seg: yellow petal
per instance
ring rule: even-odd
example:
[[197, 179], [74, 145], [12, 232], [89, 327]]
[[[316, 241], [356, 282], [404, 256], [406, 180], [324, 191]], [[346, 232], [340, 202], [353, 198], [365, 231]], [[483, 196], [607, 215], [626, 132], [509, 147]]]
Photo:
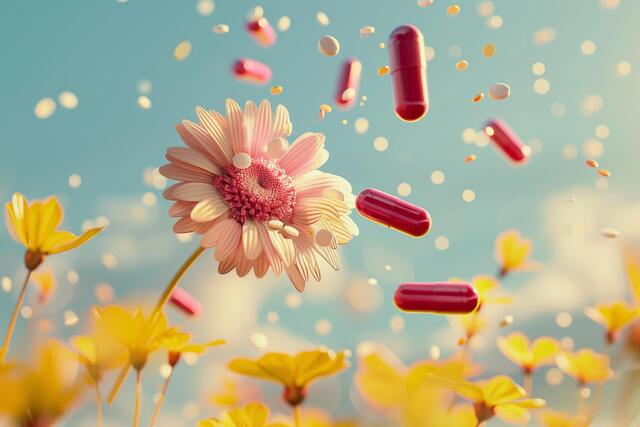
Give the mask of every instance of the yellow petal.
[[242, 358], [238, 358], [231, 361], [228, 366], [230, 370], [239, 374], [273, 381], [281, 383], [279, 376], [272, 375], [271, 373], [264, 370], [259, 366], [257, 362], [250, 359]]
[[296, 354], [295, 361], [296, 371], [294, 381], [296, 385], [304, 387], [310, 383], [315, 379], [324, 376], [329, 376], [335, 374], [350, 365], [346, 362], [344, 352], [340, 352], [335, 354], [320, 350], [304, 352]]
[[519, 366], [525, 365], [529, 363], [528, 357], [530, 344], [528, 338], [522, 332], [515, 332], [506, 337], [499, 337], [497, 340], [497, 346], [503, 354], [506, 357], [515, 364]]
[[15, 193], [12, 198], [12, 201], [6, 204], [6, 217], [7, 227], [10, 234], [15, 240], [21, 243], [26, 247], [28, 247], [28, 239], [25, 218], [28, 204], [26, 199], [21, 193]]
[[90, 240], [104, 229], [104, 227], [96, 227], [98, 228], [93, 228], [87, 231], [80, 236], [71, 241], [64, 243], [59, 242], [55, 237], [56, 233], [52, 234], [49, 241], [45, 242], [43, 246], [43, 252], [47, 254], [54, 254], [64, 252], [76, 248]]
[[612, 377], [613, 373], [609, 366], [609, 358], [602, 354], [597, 353], [590, 349], [581, 349], [575, 353], [567, 352], [560, 353], [556, 358], [556, 362], [559, 368], [582, 383], [597, 383], [606, 381]]
[[545, 427], [587, 427], [589, 424], [587, 420], [581, 416], [572, 416], [568, 414], [561, 412], [557, 411], [545, 410], [540, 414], [540, 418]]
[[54, 232], [61, 222], [62, 220], [62, 209], [58, 201], [55, 197], [51, 197], [43, 203], [38, 226], [38, 247], [42, 247], [44, 244]]
[[28, 242], [29, 249], [35, 250], [39, 250], [41, 247], [40, 243], [41, 243], [39, 234], [39, 225], [41, 218], [42, 206], [42, 202], [38, 201], [35, 201], [27, 208], [25, 216], [26, 231]]
[[524, 425], [528, 423], [530, 419], [529, 411], [517, 405], [511, 404], [505, 404], [494, 407], [496, 417], [505, 422], [509, 424], [516, 425]]
[[536, 367], [547, 364], [551, 364], [560, 350], [560, 345], [556, 340], [550, 337], [540, 337], [533, 342], [532, 349], [532, 358], [531, 362], [533, 367]]
[[368, 354], [360, 358], [355, 378], [355, 383], [362, 397], [369, 403], [384, 409], [399, 406], [403, 400], [406, 392], [404, 380], [406, 369], [396, 357], [389, 352], [388, 354], [380, 351]]
[[490, 406], [498, 405], [504, 403], [509, 403], [522, 398], [526, 395], [526, 391], [518, 385], [509, 377], [505, 375], [499, 375], [481, 383], [481, 388], [484, 402], [485, 402]]
[[499, 285], [498, 281], [494, 278], [490, 276], [481, 275], [473, 278], [472, 281], [474, 287], [478, 293], [480, 300], [483, 301], [487, 298], [489, 292], [497, 288]]
[[470, 382], [462, 380], [455, 380], [431, 374], [427, 374], [427, 379], [435, 383], [436, 384], [449, 389], [455, 392], [459, 395], [473, 402], [483, 402], [483, 392], [481, 388]]
[[268, 353], [257, 359], [258, 366], [264, 371], [269, 373], [274, 378], [282, 384], [286, 386], [293, 385], [295, 377], [295, 370], [294, 359], [290, 355], [282, 353]]
[[508, 272], [512, 270], [525, 268], [526, 266], [527, 259], [531, 253], [532, 245], [530, 240], [522, 238], [520, 234], [517, 230], [509, 230], [499, 235], [496, 240], [496, 259], [500, 264], [503, 272]]
[[263, 427], [266, 423], [269, 415], [269, 411], [267, 407], [260, 403], [249, 403], [243, 407], [234, 409], [229, 412], [229, 418], [234, 421], [237, 426], [248, 426]]

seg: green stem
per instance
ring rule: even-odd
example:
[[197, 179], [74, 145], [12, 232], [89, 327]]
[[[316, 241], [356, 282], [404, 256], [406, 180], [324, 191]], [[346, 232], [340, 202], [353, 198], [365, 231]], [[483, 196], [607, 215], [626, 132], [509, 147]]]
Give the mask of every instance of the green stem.
[[170, 373], [165, 380], [160, 396], [156, 405], [153, 412], [150, 424], [150, 427], [154, 427], [164, 401], [166, 396], [167, 390], [175, 368], [172, 368]]
[[0, 364], [4, 363], [7, 354], [17, 321], [17, 318], [21, 308], [24, 300], [31, 275], [33, 270], [28, 270], [17, 301], [13, 311], [12, 315], [6, 334], [5, 339], [1, 348], [0, 349]]
[[136, 370], [136, 378], [135, 399], [134, 414], [133, 427], [138, 427], [139, 423], [142, 393], [141, 370]]

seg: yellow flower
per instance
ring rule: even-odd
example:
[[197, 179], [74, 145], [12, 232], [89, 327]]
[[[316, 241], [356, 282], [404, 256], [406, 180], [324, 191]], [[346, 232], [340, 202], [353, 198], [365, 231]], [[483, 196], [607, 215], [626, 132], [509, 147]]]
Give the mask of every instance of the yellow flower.
[[191, 353], [201, 355], [210, 347], [221, 345], [227, 343], [223, 340], [217, 340], [201, 344], [191, 342], [191, 335], [183, 332], [178, 332], [167, 336], [162, 339], [160, 345], [168, 351], [168, 362], [173, 368], [178, 362], [182, 354], [187, 353]]
[[[358, 427], [358, 422], [351, 420], [334, 421], [330, 415], [322, 410], [314, 409], [301, 410], [300, 423], [300, 427]], [[295, 421], [290, 419], [286, 419], [288, 425], [294, 425]]]
[[120, 306], [109, 306], [103, 308], [95, 307], [94, 316], [100, 332], [120, 345], [127, 352], [131, 365], [138, 371], [142, 370], [146, 364], [149, 355], [157, 350], [168, 337], [178, 333], [177, 329], [169, 328], [165, 314], [161, 312], [146, 318], [141, 309], [136, 309], [132, 314]]
[[526, 335], [520, 332], [515, 332], [505, 337], [499, 337], [497, 340], [498, 347], [505, 357], [517, 365], [520, 366], [525, 374], [530, 374], [536, 369], [541, 366], [553, 364], [555, 357], [560, 350], [560, 345], [556, 340], [550, 337], [542, 337], [538, 338], [531, 343]]
[[530, 269], [536, 264], [529, 260], [532, 250], [532, 242], [528, 239], [524, 239], [517, 230], [509, 230], [500, 234], [496, 240], [496, 258], [500, 266], [500, 276], [503, 277], [513, 271]]
[[289, 427], [284, 424], [280, 423], [267, 424], [269, 416], [269, 411], [268, 407], [261, 403], [249, 403], [247, 405], [223, 412], [222, 416], [218, 419], [214, 418], [198, 421], [198, 427]]
[[84, 365], [89, 375], [94, 382], [99, 382], [105, 372], [117, 368], [126, 362], [126, 355], [121, 346], [116, 344], [112, 340], [100, 335], [90, 335], [88, 336], [76, 336], [71, 339], [71, 343], [75, 351], [76, 356], [79, 362]]
[[47, 268], [42, 271], [36, 271], [31, 274], [31, 279], [39, 290], [38, 299], [40, 304], [44, 304], [48, 299], [53, 291], [57, 288], [57, 282], [52, 270]]
[[586, 418], [580, 415], [574, 416], [561, 412], [549, 410], [545, 410], [540, 413], [540, 419], [542, 423], [545, 427], [586, 427], [590, 424]]
[[85, 243], [101, 231], [103, 227], [92, 228], [79, 236], [67, 231], [57, 229], [62, 220], [63, 212], [58, 200], [53, 196], [44, 201], [33, 201], [30, 205], [26, 198], [20, 193], [15, 193], [11, 201], [6, 204], [7, 227], [12, 237], [23, 245], [27, 251], [25, 258], [26, 267], [30, 270], [37, 268], [46, 256], [71, 250]]
[[631, 245], [628, 244], [623, 247], [623, 258], [628, 280], [635, 299], [636, 305], [640, 305], [640, 253]]
[[237, 373], [280, 383], [284, 388], [283, 399], [292, 406], [300, 405], [306, 396], [306, 387], [319, 378], [333, 375], [350, 366], [347, 353], [343, 351], [336, 353], [322, 349], [317, 350], [301, 352], [293, 356], [282, 353], [268, 353], [255, 360], [244, 358], [238, 358], [231, 361], [228, 368]]
[[634, 308], [624, 301], [617, 301], [609, 305], [599, 304], [595, 307], [588, 307], [584, 310], [586, 315], [596, 322], [601, 324], [605, 327], [606, 333], [606, 341], [611, 344], [616, 340], [620, 330], [637, 317], [640, 312], [637, 308]]
[[575, 378], [581, 386], [590, 383], [598, 383], [605, 382], [613, 376], [613, 372], [610, 368], [609, 363], [609, 358], [605, 355], [597, 353], [590, 349], [584, 348], [574, 353], [568, 352], [562, 352], [557, 356], [556, 361], [559, 368], [567, 374]]
[[25, 364], [19, 363], [6, 365], [0, 374], [0, 414], [5, 416], [12, 421], [12, 425], [23, 426], [47, 426], [55, 424], [62, 416], [69, 412], [85, 390], [85, 384], [76, 377], [77, 362], [71, 353], [59, 343], [53, 340], [39, 349], [35, 363], [31, 364]]
[[[392, 420], [394, 426], [400, 424], [410, 427], [440, 427], [444, 425], [467, 426], [475, 426], [475, 417], [470, 407], [457, 405], [451, 412], [447, 410], [452, 398], [451, 392], [427, 380], [429, 374], [452, 379], [460, 379], [478, 373], [478, 368], [460, 357], [456, 357], [441, 361], [430, 360], [419, 362], [407, 368], [393, 353], [382, 346], [376, 344], [376, 348], [360, 357], [354, 381], [358, 392], [367, 403], [391, 415], [398, 413], [402, 420]], [[426, 407], [429, 411], [429, 417], [424, 417]]]
[[530, 418], [529, 410], [543, 407], [546, 403], [541, 399], [527, 399], [526, 391], [514, 382], [509, 376], [499, 375], [484, 381], [472, 382], [461, 380], [456, 380], [430, 375], [429, 378], [437, 384], [449, 388], [454, 391], [460, 396], [473, 402], [477, 421], [481, 423], [495, 416], [508, 424], [527, 424]]
[[[462, 344], [468, 343], [470, 339], [485, 329], [487, 325], [486, 319], [481, 314], [484, 307], [491, 304], [507, 304], [511, 302], [512, 298], [508, 296], [496, 294], [501, 284], [493, 277], [484, 275], [478, 275], [473, 278], [471, 282], [477, 293], [479, 302], [478, 307], [474, 312], [464, 315], [449, 316], [449, 321], [460, 326], [466, 335], [461, 341]], [[449, 282], [465, 282], [465, 279], [455, 278], [450, 278]]]

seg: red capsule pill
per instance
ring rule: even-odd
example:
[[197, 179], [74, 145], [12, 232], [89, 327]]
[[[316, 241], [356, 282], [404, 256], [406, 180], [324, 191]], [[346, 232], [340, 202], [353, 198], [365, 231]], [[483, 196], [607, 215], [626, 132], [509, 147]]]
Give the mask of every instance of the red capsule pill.
[[422, 312], [427, 312], [447, 314], [465, 314], [473, 312], [478, 306], [479, 301], [477, 292], [471, 284], [463, 283], [433, 282], [435, 283], [403, 283], [395, 290], [394, 301], [397, 307], [403, 311]]
[[525, 153], [528, 148], [506, 123], [499, 119], [493, 119], [485, 124], [485, 131], [491, 139], [512, 162], [520, 163], [526, 162], [528, 158]]
[[359, 193], [356, 199], [356, 208], [360, 214], [369, 219], [380, 224], [394, 229], [400, 231], [413, 237], [420, 237], [426, 235], [430, 229], [431, 221], [429, 213], [424, 209], [394, 196], [376, 189], [365, 189]]
[[276, 32], [267, 19], [263, 17], [260, 17], [249, 20], [246, 24], [246, 29], [250, 36], [260, 45], [264, 47], [270, 47], [276, 42], [277, 38]]
[[393, 83], [393, 88], [395, 111], [399, 118], [405, 121], [412, 122], [419, 120], [427, 114], [429, 107], [429, 103], [426, 70], [427, 66], [425, 54], [424, 38], [419, 29], [411, 25], [401, 25], [390, 34], [388, 46], [390, 63], [390, 70]]
[[344, 61], [341, 67], [339, 76], [338, 77], [335, 99], [336, 104], [340, 107], [344, 109], [352, 107], [356, 101], [359, 87], [362, 68], [362, 63], [356, 59], [351, 58]]
[[175, 288], [170, 297], [170, 301], [173, 305], [184, 313], [190, 316], [197, 316], [202, 310], [202, 306], [198, 300], [185, 290], [181, 288]]
[[260, 62], [253, 60], [244, 58], [235, 61], [232, 68], [232, 72], [236, 78], [242, 80], [257, 84], [263, 85], [269, 82], [272, 74], [269, 66]]

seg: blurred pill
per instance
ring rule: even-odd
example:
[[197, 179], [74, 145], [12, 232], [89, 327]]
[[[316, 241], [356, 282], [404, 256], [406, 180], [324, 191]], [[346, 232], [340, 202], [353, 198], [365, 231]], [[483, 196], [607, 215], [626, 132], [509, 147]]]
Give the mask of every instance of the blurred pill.
[[326, 56], [331, 57], [335, 56], [339, 53], [340, 49], [340, 44], [337, 39], [328, 35], [324, 35], [326, 36], [321, 37], [318, 43], [318, 48], [321, 53]]
[[525, 147], [523, 143], [517, 135], [500, 119], [494, 119], [485, 124], [485, 131], [498, 148], [511, 160], [516, 163], [526, 162], [527, 159]]
[[389, 49], [390, 67], [392, 79], [395, 111], [399, 118], [405, 121], [412, 122], [419, 120], [427, 113], [429, 108], [426, 69], [427, 65], [425, 55], [424, 39], [419, 29], [411, 25], [403, 25], [394, 29], [389, 38]]
[[269, 82], [271, 78], [271, 70], [269, 66], [260, 62], [253, 60], [244, 58], [235, 61], [232, 68], [233, 75], [238, 79], [256, 84], [263, 85]]
[[371, 26], [363, 26], [359, 31], [360, 35], [363, 37], [368, 37], [375, 33], [375, 27]]
[[250, 36], [260, 45], [264, 47], [269, 47], [273, 45], [276, 41], [277, 37], [276, 33], [274, 29], [265, 17], [258, 17], [260, 18], [249, 20], [246, 24], [246, 29]]
[[355, 101], [359, 87], [362, 68], [361, 62], [353, 58], [351, 58], [344, 61], [340, 69], [337, 84], [335, 96], [335, 101], [338, 106], [344, 109], [352, 107]]
[[501, 100], [505, 99], [510, 96], [510, 88], [507, 84], [503, 83], [498, 83], [490, 85], [488, 93], [491, 99], [496, 100]]
[[180, 310], [184, 313], [190, 316], [196, 316], [202, 311], [202, 307], [199, 301], [188, 292], [181, 288], [175, 288], [170, 297], [170, 303]]
[[429, 213], [424, 209], [394, 196], [376, 189], [366, 189], [359, 193], [356, 199], [356, 208], [361, 215], [370, 220], [404, 233], [413, 237], [420, 237], [427, 234], [431, 225], [431, 219]]
[[465, 314], [473, 312], [477, 307], [479, 303], [478, 294], [472, 285], [467, 283], [461, 283], [435, 282], [433, 283], [402, 283], [396, 290], [394, 296], [394, 301], [397, 307], [403, 311], [424, 312], [447, 314]]

